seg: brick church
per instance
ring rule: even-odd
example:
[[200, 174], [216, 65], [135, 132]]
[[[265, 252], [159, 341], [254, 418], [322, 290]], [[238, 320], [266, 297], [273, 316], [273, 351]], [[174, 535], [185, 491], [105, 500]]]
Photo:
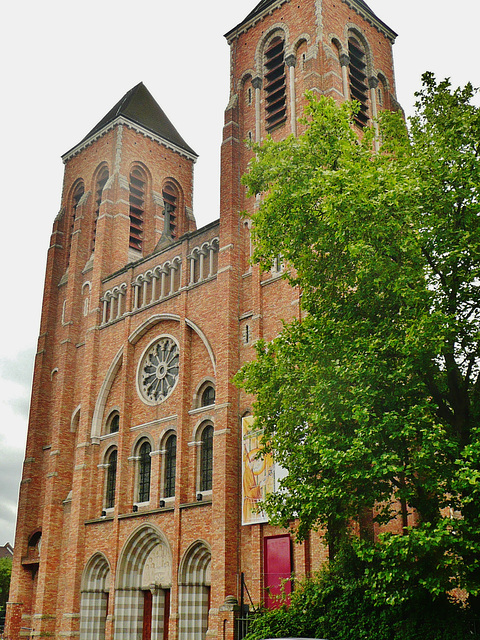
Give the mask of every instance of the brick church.
[[253, 398], [236, 388], [231, 379], [243, 363], [254, 357], [255, 340], [274, 338], [283, 321], [300, 316], [299, 294], [283, 278], [281, 260], [265, 273], [250, 264], [250, 224], [240, 211], [253, 211], [256, 199], [247, 199], [240, 179], [253, 155], [246, 142], [298, 134], [307, 89], [340, 101], [354, 97], [362, 105], [354, 125], [361, 129], [383, 109], [397, 109], [392, 52], [395, 33], [361, 0], [261, 0], [241, 23], [226, 34], [231, 56], [230, 100], [226, 109], [221, 157], [221, 199], [219, 219], [197, 230], [192, 204], [193, 172], [196, 156], [142, 83], [132, 88], [64, 158], [65, 170], [61, 208], [54, 222], [48, 256], [40, 334], [36, 356], [31, 411], [20, 497], [6, 635], [11, 639], [45, 636], [89, 640], [234, 640], [240, 601], [273, 605], [272, 597], [292, 574], [305, 575], [319, 568], [329, 553], [315, 534], [303, 545], [292, 544], [288, 532], [271, 526], [256, 505], [266, 491], [273, 490], [281, 472], [273, 461], [254, 458], [260, 435], [250, 431]]

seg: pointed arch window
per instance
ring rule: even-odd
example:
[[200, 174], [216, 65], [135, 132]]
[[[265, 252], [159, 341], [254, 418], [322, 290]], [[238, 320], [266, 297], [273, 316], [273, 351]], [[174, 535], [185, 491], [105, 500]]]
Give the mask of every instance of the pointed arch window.
[[138, 486], [138, 502], [148, 502], [150, 498], [150, 488], [151, 466], [151, 446], [149, 442], [145, 441], [141, 446], [139, 452], [139, 463]]
[[171, 434], [168, 438], [165, 445], [166, 454], [165, 459], [165, 472], [164, 495], [167, 498], [175, 496], [176, 456], [177, 438], [175, 434]]
[[94, 220], [92, 234], [92, 245], [91, 247], [92, 253], [95, 249], [96, 233], [97, 227], [97, 223], [100, 211], [100, 207], [102, 199], [103, 190], [107, 181], [109, 177], [109, 171], [105, 166], [100, 172], [97, 180], [96, 189], [96, 199], [95, 204], [96, 206], [94, 216]]
[[265, 81], [266, 103], [266, 125], [267, 131], [284, 122], [287, 116], [286, 111], [286, 84], [285, 61], [284, 40], [280, 37], [275, 37], [268, 46], [265, 52]]
[[130, 219], [129, 247], [141, 251], [143, 242], [143, 231], [145, 204], [146, 182], [145, 176], [139, 168], [135, 168], [131, 171], [129, 184], [130, 192], [129, 199], [130, 211], [129, 215]]
[[356, 100], [360, 103], [360, 109], [355, 117], [355, 121], [362, 129], [368, 122], [368, 95], [366, 55], [364, 46], [355, 37], [350, 37], [348, 42], [350, 63], [349, 66], [349, 76], [350, 98]]
[[200, 464], [200, 491], [210, 491], [212, 488], [213, 464], [213, 425], [208, 425], [202, 430], [201, 441]]
[[107, 480], [106, 485], [106, 499], [105, 504], [107, 509], [114, 507], [115, 501], [116, 484], [117, 464], [117, 451], [115, 448], [110, 454], [108, 458]]
[[167, 183], [162, 191], [162, 195], [165, 205], [165, 224], [169, 219], [169, 229], [167, 230], [173, 239], [177, 237], [177, 210], [178, 202], [177, 191], [171, 183]]

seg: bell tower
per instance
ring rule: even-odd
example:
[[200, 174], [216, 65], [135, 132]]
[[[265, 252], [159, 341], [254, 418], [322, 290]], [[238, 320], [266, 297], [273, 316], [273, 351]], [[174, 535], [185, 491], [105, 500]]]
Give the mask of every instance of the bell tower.
[[[255, 357], [254, 343], [260, 339], [271, 340], [281, 331], [283, 322], [301, 315], [299, 291], [293, 289], [282, 279], [283, 265], [280, 255], [268, 273], [249, 263], [251, 250], [249, 218], [240, 212], [252, 213], [259, 204], [259, 198], [248, 198], [240, 180], [254, 155], [250, 143], [262, 143], [269, 135], [274, 141], [301, 134], [304, 125], [299, 120], [303, 114], [307, 92], [332, 98], [338, 102], [353, 99], [359, 101], [360, 109], [354, 125], [360, 135], [364, 127], [375, 122], [381, 109], [399, 109], [396, 100], [392, 48], [396, 35], [370, 8], [363, 0], [261, 0], [246, 17], [225, 36], [230, 47], [230, 99], [225, 111], [224, 132], [222, 148], [219, 275], [223, 291], [232, 293], [219, 311], [223, 316], [224, 332], [218, 337], [226, 345], [240, 345], [231, 355], [224, 379], [229, 381], [241, 365]], [[305, 545], [292, 545], [288, 533], [270, 525], [253, 506], [265, 490], [274, 488], [276, 471], [274, 463], [265, 475], [258, 474], [249, 457], [256, 446], [247, 433], [254, 400], [242, 391], [238, 398], [234, 389], [223, 400], [236, 409], [231, 419], [232, 426], [241, 417], [246, 431], [240, 435], [242, 455], [242, 483], [240, 548], [249, 552], [240, 554], [238, 569], [253, 600], [274, 606], [270, 596], [280, 593], [282, 581], [287, 590], [291, 573], [304, 574], [317, 569], [325, 559], [325, 550], [314, 535]], [[238, 326], [228, 323], [228, 319], [237, 316]]]
[[[127, 274], [144, 259], [179, 243], [177, 239], [197, 230], [192, 208], [193, 188], [193, 170], [197, 155], [182, 138], [144, 85], [140, 83], [129, 91], [79, 143], [62, 157], [65, 167], [61, 209], [54, 222], [48, 255], [40, 333], [34, 373], [33, 395], [17, 524], [17, 551], [10, 600], [23, 602], [23, 626], [34, 628], [40, 633], [54, 634], [56, 601], [60, 581], [64, 579], [79, 587], [84, 539], [84, 520], [88, 509], [90, 479], [81, 471], [91, 465], [91, 428], [98, 376], [103, 367], [102, 359], [111, 359], [98, 329], [124, 315], [128, 305], [138, 306], [147, 302], [131, 295], [137, 287], [117, 286], [114, 294], [105, 295], [106, 280], [118, 271]], [[65, 603], [71, 612], [78, 608], [78, 594], [67, 589]], [[175, 289], [180, 287], [179, 273], [175, 272]], [[16, 624], [13, 604], [9, 624]], [[62, 565], [66, 552], [71, 560]], [[64, 520], [66, 509], [69, 514], [69, 524]], [[61, 565], [63, 576], [57, 574]]]

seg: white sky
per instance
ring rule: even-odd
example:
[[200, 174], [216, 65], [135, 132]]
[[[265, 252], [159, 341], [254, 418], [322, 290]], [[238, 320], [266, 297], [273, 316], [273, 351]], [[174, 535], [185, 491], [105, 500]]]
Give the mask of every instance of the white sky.
[[[134, 3], [123, 0], [44, 0], [7, 3], [3, 6], [0, 43], [3, 95], [0, 106], [3, 128], [1, 140], [3, 211], [3, 279], [0, 327], [0, 545], [14, 542], [15, 510], [22, 465], [33, 360], [38, 333], [46, 254], [53, 221], [60, 207], [63, 168], [60, 156], [76, 144], [128, 90], [142, 80], [189, 145], [200, 155], [195, 172], [195, 213], [199, 227], [218, 217], [219, 187], [219, 158], [224, 109], [229, 96], [229, 48], [223, 36], [252, 10], [259, 0], [155, 0], [138, 0]], [[409, 116], [423, 71], [434, 71], [438, 78], [450, 77], [455, 87], [469, 81], [480, 87], [477, 26], [480, 15], [479, 0], [366, 0], [374, 12], [399, 34], [394, 48], [398, 99]]]

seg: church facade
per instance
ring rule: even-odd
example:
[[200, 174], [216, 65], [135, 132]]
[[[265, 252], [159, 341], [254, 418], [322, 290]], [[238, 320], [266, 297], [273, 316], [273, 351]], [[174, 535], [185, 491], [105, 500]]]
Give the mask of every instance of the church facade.
[[263, 0], [226, 36], [231, 52], [231, 93], [225, 116], [221, 161], [221, 199], [219, 219], [197, 230], [192, 204], [195, 155], [142, 83], [130, 90], [80, 143], [63, 156], [65, 171], [61, 209], [54, 223], [49, 250], [23, 476], [20, 491], [13, 572], [7, 615], [6, 637], [78, 637], [82, 640], [193, 640], [238, 638], [235, 621], [247, 587], [253, 602], [270, 605], [281, 584], [293, 574], [306, 575], [319, 568], [329, 553], [315, 535], [303, 545], [293, 545], [287, 532], [271, 525], [255, 507], [265, 492], [273, 489], [280, 473], [273, 462], [254, 459], [259, 436], [250, 430], [253, 400], [231, 382], [240, 365], [254, 357], [255, 340], [274, 338], [283, 322], [301, 315], [299, 295], [282, 277], [281, 259], [266, 274], [250, 264], [250, 222], [239, 213], [253, 210], [255, 199], [247, 199], [240, 178], [253, 154], [245, 141], [298, 135], [306, 90], [343, 100], [353, 98], [361, 102], [356, 124], [360, 131], [382, 109], [396, 109], [392, 48], [396, 34], [361, 0]]

